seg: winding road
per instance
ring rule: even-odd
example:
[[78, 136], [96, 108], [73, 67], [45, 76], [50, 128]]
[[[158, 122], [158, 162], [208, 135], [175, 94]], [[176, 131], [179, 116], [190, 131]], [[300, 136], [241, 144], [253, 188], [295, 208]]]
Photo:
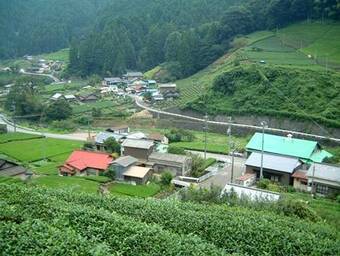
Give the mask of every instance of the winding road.
[[26, 70], [22, 69], [21, 68], [20, 73], [28, 75], [43, 76], [51, 78], [54, 82], [55, 83], [60, 83], [61, 81], [56, 77], [50, 74], [41, 74], [30, 72], [24, 71]]
[[[134, 96], [135, 102], [137, 106], [148, 111], [152, 113], [160, 114], [168, 116], [176, 117], [190, 120], [200, 122], [205, 122], [205, 119], [198, 118], [179, 114], [164, 111], [153, 108], [146, 105], [140, 96]], [[266, 127], [265, 131], [273, 132], [284, 133], [300, 136], [307, 137], [318, 140], [328, 140], [333, 142], [340, 143], [340, 138], [336, 138], [307, 133], [300, 132], [289, 130], [274, 128]], [[229, 126], [243, 128], [249, 128], [258, 131], [262, 131], [262, 127], [260, 126], [241, 124], [237, 123], [233, 123], [214, 121], [210, 121], [210, 120], [206, 123], [211, 124], [225, 126]]]

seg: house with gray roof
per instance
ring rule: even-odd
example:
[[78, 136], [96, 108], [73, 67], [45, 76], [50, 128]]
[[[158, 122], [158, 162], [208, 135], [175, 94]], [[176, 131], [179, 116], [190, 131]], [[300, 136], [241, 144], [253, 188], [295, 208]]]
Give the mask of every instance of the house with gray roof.
[[131, 156], [136, 158], [141, 162], [146, 162], [153, 151], [154, 147], [154, 142], [149, 140], [139, 139], [125, 139], [123, 143], [121, 145], [121, 155], [124, 156]]
[[96, 149], [101, 151], [105, 151], [104, 144], [105, 141], [110, 138], [114, 138], [117, 142], [121, 142], [126, 136], [123, 134], [114, 133], [110, 132], [101, 132], [97, 134], [95, 140]]
[[[263, 177], [273, 181], [278, 182], [284, 185], [293, 185], [293, 180], [292, 176], [294, 172], [303, 167], [303, 163], [299, 159], [299, 158], [273, 154], [263, 153]], [[261, 177], [260, 176], [261, 160], [261, 153], [253, 152], [246, 161], [245, 165], [246, 167], [246, 173], [256, 173], [257, 178]]]
[[183, 176], [191, 171], [192, 165], [192, 161], [191, 157], [180, 155], [167, 153], [163, 153], [153, 152], [149, 157], [148, 164], [152, 166], [153, 166], [154, 171], [160, 173], [167, 171], [171, 172], [174, 176]]
[[103, 86], [116, 86], [124, 82], [123, 81], [121, 78], [117, 77], [111, 77], [109, 78], [104, 78], [103, 82], [102, 83]]
[[313, 163], [308, 170], [306, 175], [308, 179], [308, 182], [312, 189], [312, 191], [317, 193], [326, 195], [329, 194], [340, 194], [340, 166], [325, 164]]
[[113, 161], [110, 168], [111, 168], [115, 171], [116, 179], [121, 180], [125, 179], [124, 178], [123, 173], [127, 171], [129, 167], [133, 166], [134, 165], [138, 162], [138, 159], [131, 156], [122, 156], [117, 159]]

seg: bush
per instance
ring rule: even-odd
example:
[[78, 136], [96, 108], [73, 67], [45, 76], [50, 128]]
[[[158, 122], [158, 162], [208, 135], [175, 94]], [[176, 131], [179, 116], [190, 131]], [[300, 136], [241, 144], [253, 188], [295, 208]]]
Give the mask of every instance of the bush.
[[7, 132], [7, 125], [5, 124], [0, 124], [0, 134], [8, 133]]
[[176, 154], [180, 155], [184, 155], [186, 154], [185, 149], [181, 147], [177, 147], [175, 146], [169, 145], [168, 149], [168, 153]]
[[112, 180], [114, 180], [116, 176], [116, 173], [114, 169], [113, 168], [109, 168], [104, 174], [104, 175]]
[[72, 121], [68, 120], [61, 120], [59, 121], [57, 120], [52, 122], [51, 127], [56, 130], [62, 131], [66, 131], [70, 132], [75, 131], [77, 127], [76, 126]]
[[294, 216], [298, 217], [302, 219], [307, 219], [315, 222], [321, 220], [319, 216], [311, 209], [308, 207], [307, 203], [301, 200], [296, 200], [287, 199], [283, 200], [280, 200], [277, 204], [276, 208], [277, 208], [278, 213], [282, 213], [287, 216]]
[[190, 142], [194, 140], [195, 138], [195, 136], [190, 132], [183, 129], [171, 129], [170, 132], [167, 133], [166, 136], [169, 140], [170, 143], [177, 142], [182, 142], [180, 141], [186, 142]]
[[171, 183], [171, 181], [173, 177], [171, 173], [167, 171], [166, 171], [162, 173], [161, 176], [160, 180], [161, 184], [165, 186], [169, 186]]
[[85, 150], [92, 150], [96, 147], [95, 146], [93, 142], [88, 142], [88, 141], [84, 143], [83, 148]]

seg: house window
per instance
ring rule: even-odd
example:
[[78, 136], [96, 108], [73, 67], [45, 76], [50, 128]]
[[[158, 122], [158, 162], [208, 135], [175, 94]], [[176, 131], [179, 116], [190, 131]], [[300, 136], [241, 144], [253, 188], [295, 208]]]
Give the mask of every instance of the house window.
[[279, 182], [279, 176], [273, 175], [271, 175], [270, 178], [270, 180], [275, 182]]
[[321, 184], [317, 184], [316, 187], [316, 192], [322, 194], [327, 194], [328, 192], [328, 186], [323, 185]]
[[307, 181], [303, 180], [300, 180], [300, 183], [303, 185], [307, 185]]

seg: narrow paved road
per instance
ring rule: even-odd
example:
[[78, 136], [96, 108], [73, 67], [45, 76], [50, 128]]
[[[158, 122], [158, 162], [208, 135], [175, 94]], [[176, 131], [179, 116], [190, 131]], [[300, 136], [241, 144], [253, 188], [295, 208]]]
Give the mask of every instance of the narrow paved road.
[[[137, 106], [144, 109], [149, 111], [150, 112], [164, 115], [176, 117], [200, 122], [205, 122], [205, 120], [203, 119], [189, 116], [173, 113], [155, 109], [146, 105], [143, 101], [141, 97], [137, 96], [133, 96], [134, 99]], [[265, 128], [265, 131], [276, 132], [284, 133], [301, 136], [312, 138], [312, 139], [323, 140], [323, 139], [328, 140], [335, 142], [340, 143], [340, 138], [329, 137], [325, 136], [294, 131], [275, 128], [271, 128], [267, 127], [269, 128]], [[260, 126], [242, 124], [234, 123], [223, 122], [213, 121], [207, 121], [208, 124], [220, 125], [224, 126], [228, 126], [244, 128], [248, 128], [253, 129], [257, 131], [262, 131], [262, 127]]]
[[23, 74], [32, 75], [39, 76], [43, 76], [51, 78], [55, 83], [60, 83], [60, 80], [56, 77], [50, 74], [41, 74], [29, 72], [27, 72], [23, 69], [22, 69], [19, 71]]
[[87, 139], [87, 134], [85, 133], [65, 134], [58, 134], [41, 132], [31, 129], [24, 127], [18, 126], [17, 125], [15, 130], [14, 125], [14, 124], [4, 116], [5, 115], [0, 114], [0, 123], [2, 124], [6, 124], [7, 126], [7, 130], [11, 132], [15, 132], [14, 131], [29, 134], [38, 135], [42, 135], [46, 137], [51, 138], [62, 139], [69, 140], [86, 141]]

